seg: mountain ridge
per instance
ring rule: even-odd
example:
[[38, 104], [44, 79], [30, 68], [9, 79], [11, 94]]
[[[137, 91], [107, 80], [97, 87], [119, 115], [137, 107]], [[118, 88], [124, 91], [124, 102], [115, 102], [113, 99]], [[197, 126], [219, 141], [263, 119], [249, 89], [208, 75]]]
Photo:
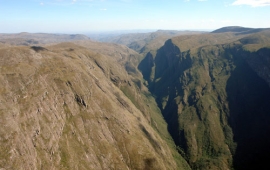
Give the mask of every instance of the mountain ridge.
[[227, 27], [223, 27], [219, 29], [213, 31], [210, 33], [218, 33], [233, 32], [239, 34], [248, 34], [260, 32], [265, 30], [269, 30], [270, 28], [252, 28], [237, 26], [229, 26]]
[[57, 43], [70, 41], [81, 40], [90, 40], [90, 38], [85, 35], [79, 34], [60, 34], [40, 33], [33, 33], [21, 32], [23, 33], [11, 34], [0, 34], [0, 42], [9, 45], [24, 45], [22, 46], [36, 45], [40, 44], [41, 45]]

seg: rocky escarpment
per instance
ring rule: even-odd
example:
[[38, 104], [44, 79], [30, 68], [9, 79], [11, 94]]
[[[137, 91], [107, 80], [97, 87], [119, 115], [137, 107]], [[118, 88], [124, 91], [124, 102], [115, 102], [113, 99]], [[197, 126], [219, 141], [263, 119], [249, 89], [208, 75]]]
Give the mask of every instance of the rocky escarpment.
[[[162, 48], [158, 50], [156, 55], [149, 53], [142, 61], [138, 67], [142, 72], [150, 90], [154, 96], [168, 124], [168, 128], [176, 143], [179, 147], [179, 151], [194, 169], [264, 169], [268, 165], [267, 161], [269, 150], [268, 144], [270, 139], [267, 134], [269, 134], [270, 110], [269, 104], [270, 100], [270, 89], [268, 84], [269, 80], [269, 73], [267, 64], [269, 59], [269, 48], [267, 48], [252, 52], [247, 50], [250, 46], [246, 46], [238, 41], [233, 37], [223, 34], [209, 35], [209, 39], [206, 39], [207, 35], [191, 37], [177, 37], [167, 41]], [[228, 42], [224, 44], [218, 44], [218, 36], [224, 36], [228, 37]]]
[[[108, 56], [96, 53], [83, 47], [68, 43], [42, 47], [5, 47], [0, 49], [0, 120], [1, 124], [0, 133], [0, 168], [9, 169], [137, 169], [190, 169], [183, 159], [174, 151], [174, 147], [166, 130], [166, 125], [162, 119], [156, 106], [151, 101], [151, 97], [146, 98], [136, 92], [139, 89], [124, 69], [124, 67]], [[137, 94], [132, 100], [128, 98], [128, 94]]]

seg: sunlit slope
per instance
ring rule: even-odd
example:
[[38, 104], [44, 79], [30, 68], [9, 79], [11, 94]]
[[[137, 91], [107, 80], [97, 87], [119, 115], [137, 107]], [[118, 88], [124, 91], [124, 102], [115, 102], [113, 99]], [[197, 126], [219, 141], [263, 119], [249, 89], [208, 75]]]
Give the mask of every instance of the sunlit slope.
[[[84, 47], [69, 43], [63, 43], [54, 46], [38, 47], [9, 47], [0, 49], [0, 114], [1, 128], [0, 167], [7, 169], [136, 169], [189, 169], [187, 165], [176, 152], [166, 128], [166, 124], [163, 120], [151, 97], [147, 98], [136, 92], [139, 88], [125, 70], [123, 66], [110, 56], [92, 51]], [[127, 94], [137, 94], [129, 99]]]

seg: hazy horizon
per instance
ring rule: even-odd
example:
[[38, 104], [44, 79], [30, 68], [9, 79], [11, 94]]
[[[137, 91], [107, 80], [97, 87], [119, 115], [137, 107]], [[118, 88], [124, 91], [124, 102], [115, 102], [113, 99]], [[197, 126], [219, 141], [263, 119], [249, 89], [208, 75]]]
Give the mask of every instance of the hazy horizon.
[[91, 33], [117, 31], [144, 30], [156, 30], [160, 29], [165, 30], [212, 30], [227, 26], [239, 26], [257, 28], [265, 28], [270, 27], [270, 22], [267, 16], [270, 16], [270, 0], [223, 0], [219, 1], [209, 0], [156, 0], [155, 2], [148, 0], [56, 0], [28, 0], [24, 1], [12, 0], [6, 1], [0, 0], [0, 8], [1, 12], [0, 19], [0, 33], [18, 33], [22, 32], [39, 33]]
[[170, 29], [139, 29], [121, 30], [100, 30], [75, 32], [74, 31], [66, 32], [65, 31], [61, 32], [34, 32], [36, 31], [30, 32], [25, 31], [21, 32], [0, 32], [0, 34], [19, 34], [24, 33], [37, 34], [41, 33], [40, 34], [76, 34], [93, 35], [97, 35], [102, 34], [106, 35], [113, 34], [117, 35], [124, 34], [149, 33], [155, 32], [158, 31], [193, 31], [210, 32], [220, 28], [215, 28], [217, 29], [184, 29], [180, 30], [174, 29], [176, 30]]

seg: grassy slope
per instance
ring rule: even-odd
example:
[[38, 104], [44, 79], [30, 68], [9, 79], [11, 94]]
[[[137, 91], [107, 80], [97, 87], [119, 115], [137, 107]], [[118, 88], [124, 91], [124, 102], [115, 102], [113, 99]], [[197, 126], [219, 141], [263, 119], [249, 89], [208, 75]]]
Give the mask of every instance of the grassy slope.
[[[90, 42], [81, 41], [76, 43], [86, 47], [94, 51], [102, 53], [112, 57], [118, 61], [128, 72], [132, 80], [132, 86], [127, 84], [119, 85], [120, 88], [124, 93], [141, 112], [142, 112], [149, 122], [149, 123], [160, 135], [162, 139], [166, 141], [170, 148], [179, 169], [190, 169], [186, 162], [179, 154], [176, 149], [176, 147], [167, 129], [167, 125], [161, 113], [159, 108], [158, 108], [154, 99], [148, 91], [146, 87], [144, 86], [142, 76], [135, 66], [138, 65], [138, 60], [141, 56], [134, 51], [124, 46], [115, 44]], [[132, 66], [135, 71], [131, 71], [126, 67], [127, 63]], [[120, 51], [115, 51], [115, 49], [122, 50]]]
[[[105, 53], [101, 54], [71, 43], [63, 43], [48, 47], [38, 52], [28, 47], [18, 47], [2, 48], [0, 52], [1, 56], [1, 92], [1, 106], [0, 111], [3, 128], [1, 128], [1, 154], [0, 165], [5, 168], [42, 169], [125, 169], [172, 169], [190, 169], [186, 163], [176, 151], [171, 138], [166, 129], [166, 125], [153, 100], [138, 92], [146, 90], [139, 86], [138, 77], [131, 78], [124, 69], [125, 62], [118, 64], [117, 60]], [[112, 48], [118, 50], [120, 48]], [[115, 54], [119, 54], [116, 50]]]
[[18, 47], [4, 48], [0, 50], [1, 58], [1, 106], [0, 110], [2, 127], [1, 130], [1, 157], [0, 165], [4, 168], [18, 169], [20, 167], [27, 169], [35, 168], [40, 169], [127, 169], [127, 166], [131, 169], [176, 169], [177, 165], [167, 144], [151, 126], [146, 118], [119, 89], [108, 77], [112, 73], [119, 76], [122, 83], [131, 81], [121, 65], [116, 64], [108, 57], [69, 43], [47, 47], [40, 51], [35, 51], [27, 47]]

